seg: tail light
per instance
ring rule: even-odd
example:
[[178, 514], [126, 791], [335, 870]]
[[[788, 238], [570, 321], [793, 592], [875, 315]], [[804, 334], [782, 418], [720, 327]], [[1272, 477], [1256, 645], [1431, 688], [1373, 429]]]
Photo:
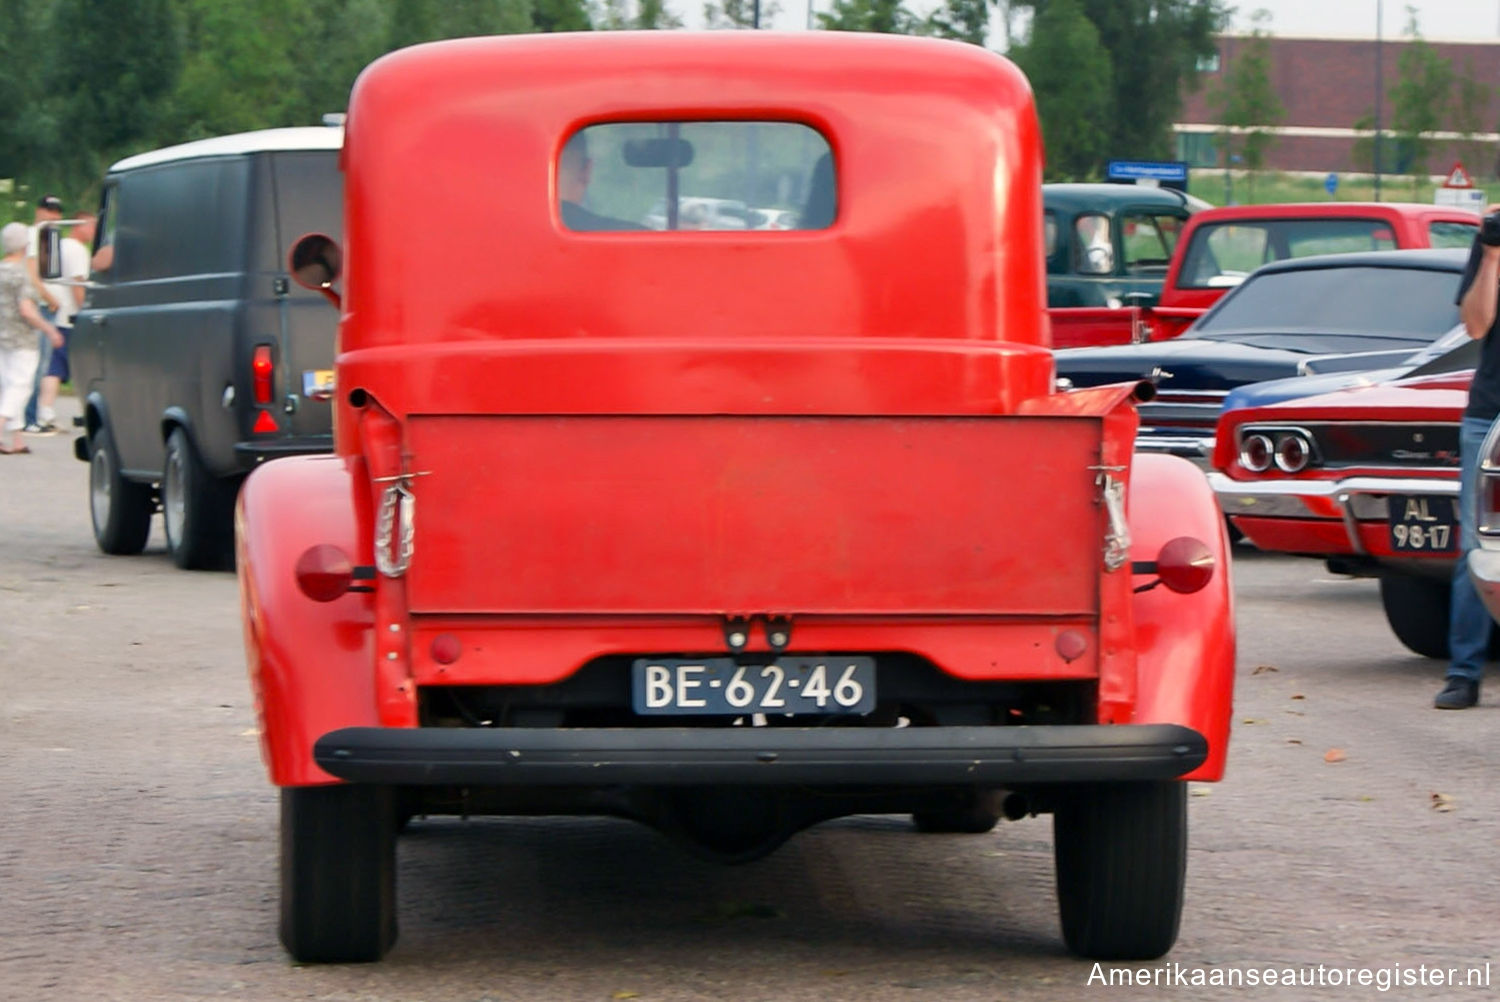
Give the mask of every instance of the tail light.
[[1136, 562], [1131, 569], [1137, 574], [1155, 574], [1158, 580], [1136, 588], [1137, 592], [1149, 590], [1159, 584], [1174, 592], [1188, 594], [1196, 592], [1207, 586], [1213, 578], [1216, 562], [1211, 550], [1204, 542], [1194, 537], [1183, 536], [1171, 539], [1162, 546], [1155, 562]]
[[1244, 438], [1240, 452], [1240, 464], [1251, 472], [1262, 473], [1269, 469], [1272, 463], [1273, 444], [1269, 437], [1263, 434], [1252, 434]]
[[319, 602], [330, 602], [344, 595], [351, 589], [354, 579], [354, 568], [350, 559], [341, 549], [330, 544], [319, 544], [308, 549], [299, 558], [295, 566], [294, 574], [298, 587], [307, 597]]
[[1311, 460], [1312, 447], [1310, 441], [1301, 432], [1292, 432], [1278, 437], [1275, 452], [1275, 464], [1281, 471], [1288, 473], [1296, 473], [1306, 468]]
[[274, 366], [271, 345], [259, 345], [254, 350], [252, 362], [252, 378], [253, 402], [259, 405], [267, 405], [272, 403]]

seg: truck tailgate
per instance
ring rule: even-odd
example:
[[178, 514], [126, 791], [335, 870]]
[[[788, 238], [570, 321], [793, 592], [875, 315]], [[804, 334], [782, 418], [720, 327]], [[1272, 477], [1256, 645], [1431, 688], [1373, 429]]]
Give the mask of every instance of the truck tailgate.
[[1088, 615], [1097, 611], [1103, 515], [1095, 482], [1102, 422], [1088, 417], [443, 416], [410, 416], [406, 436], [416, 500], [414, 550], [407, 573], [410, 609], [417, 613], [598, 614]]

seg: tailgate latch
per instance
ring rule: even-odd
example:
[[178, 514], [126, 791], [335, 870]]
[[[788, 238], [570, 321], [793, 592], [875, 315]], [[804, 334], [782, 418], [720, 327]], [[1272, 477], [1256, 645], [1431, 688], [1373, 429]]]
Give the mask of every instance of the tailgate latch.
[[1096, 482], [1101, 489], [1102, 498], [1108, 517], [1108, 526], [1104, 539], [1104, 565], [1109, 572], [1117, 570], [1128, 562], [1131, 540], [1125, 509], [1125, 482], [1111, 475], [1111, 471], [1123, 471], [1124, 467], [1094, 467], [1099, 472]]

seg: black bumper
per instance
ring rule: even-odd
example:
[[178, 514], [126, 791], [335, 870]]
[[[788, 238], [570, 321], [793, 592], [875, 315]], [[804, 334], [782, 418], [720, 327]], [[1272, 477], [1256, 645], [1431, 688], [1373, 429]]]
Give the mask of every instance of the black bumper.
[[264, 461], [291, 456], [324, 454], [333, 452], [332, 435], [314, 435], [302, 437], [238, 442], [233, 446], [237, 464], [243, 469], [250, 470]]
[[1208, 741], [1197, 731], [1178, 725], [1074, 725], [1001, 727], [520, 729], [512, 728], [348, 728], [330, 732], [315, 742], [314, 759], [326, 772], [348, 781], [405, 785], [590, 786], [625, 784], [657, 786], [702, 784], [840, 786], [1014, 785], [1077, 782], [1160, 780], [1179, 777], [1205, 761]]

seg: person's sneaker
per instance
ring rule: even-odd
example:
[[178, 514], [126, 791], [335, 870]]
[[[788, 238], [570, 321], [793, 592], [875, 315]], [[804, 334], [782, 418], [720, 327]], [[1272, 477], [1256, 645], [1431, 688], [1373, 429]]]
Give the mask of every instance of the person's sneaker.
[[1434, 699], [1434, 707], [1438, 709], [1461, 709], [1473, 707], [1478, 703], [1479, 693], [1479, 682], [1462, 677], [1452, 676], [1447, 678], [1445, 686]]
[[54, 422], [50, 421], [42, 424], [31, 424], [23, 428], [23, 433], [36, 436], [48, 436], [58, 434], [59, 430]]

